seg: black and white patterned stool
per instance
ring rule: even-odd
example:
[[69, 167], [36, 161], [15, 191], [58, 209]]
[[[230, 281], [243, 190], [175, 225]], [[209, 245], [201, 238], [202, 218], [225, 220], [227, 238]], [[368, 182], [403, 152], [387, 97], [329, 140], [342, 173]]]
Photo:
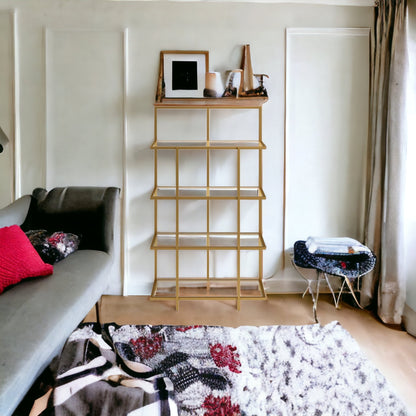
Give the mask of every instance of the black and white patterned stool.
[[[360, 291], [360, 278], [373, 270], [376, 263], [376, 256], [369, 250], [365, 252], [355, 253], [332, 253], [320, 254], [312, 253], [308, 250], [305, 240], [298, 240], [294, 244], [291, 260], [293, 265], [300, 275], [307, 281], [308, 285], [303, 296], [309, 291], [313, 301], [313, 312], [315, 321], [318, 322], [317, 313], [317, 305], [319, 294], [319, 288], [321, 280], [325, 279], [333, 297], [335, 306], [337, 309], [344, 288], [347, 286], [353, 297], [357, 305], [362, 309], [361, 305], [356, 296], [355, 291]], [[336, 296], [329, 279], [328, 275], [338, 276], [342, 279], [341, 286]], [[316, 269], [316, 279], [308, 278], [302, 271], [302, 269]], [[315, 286], [315, 291], [312, 287]], [[356, 287], [354, 291], [354, 284]]]

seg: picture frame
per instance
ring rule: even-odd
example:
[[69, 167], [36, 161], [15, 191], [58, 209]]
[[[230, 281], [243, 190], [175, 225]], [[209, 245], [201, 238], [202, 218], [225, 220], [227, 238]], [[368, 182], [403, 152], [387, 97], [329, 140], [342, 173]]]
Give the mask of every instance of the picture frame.
[[209, 51], [162, 51], [160, 58], [161, 72], [163, 91], [162, 97], [167, 98], [201, 98], [204, 96], [205, 82], [205, 76], [209, 68]]

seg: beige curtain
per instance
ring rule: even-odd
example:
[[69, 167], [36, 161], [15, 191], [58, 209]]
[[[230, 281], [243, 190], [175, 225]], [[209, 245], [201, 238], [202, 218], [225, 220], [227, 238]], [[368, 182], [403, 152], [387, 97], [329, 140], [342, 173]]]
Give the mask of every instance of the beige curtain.
[[375, 8], [374, 27], [372, 34], [371, 88], [370, 95], [370, 150], [368, 204], [365, 235], [366, 244], [373, 249], [378, 259], [374, 272], [363, 279], [361, 302], [365, 307], [377, 301], [378, 314], [385, 323], [400, 325], [405, 301], [406, 286], [403, 256], [404, 252], [404, 200], [406, 145], [407, 137], [404, 106], [406, 105], [406, 76], [408, 68], [406, 40], [406, 20], [407, 0], [379, 0]]

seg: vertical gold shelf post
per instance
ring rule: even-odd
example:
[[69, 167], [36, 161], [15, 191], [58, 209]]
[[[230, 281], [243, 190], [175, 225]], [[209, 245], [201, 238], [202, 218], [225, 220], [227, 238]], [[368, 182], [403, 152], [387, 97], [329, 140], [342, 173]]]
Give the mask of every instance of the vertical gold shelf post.
[[206, 260], [207, 264], [206, 270], [207, 282], [207, 292], [210, 293], [210, 248], [209, 250], [210, 242], [210, 151], [209, 147], [210, 139], [210, 108], [206, 108], [206, 139], [207, 143], [206, 156], [206, 197], [207, 195], [206, 204], [206, 222], [207, 244]]
[[176, 251], [176, 279], [175, 296], [176, 310], [179, 311], [179, 150], [180, 149], [176, 148], [176, 166], [175, 170], [176, 180], [176, 193], [175, 191], [176, 197], [176, 239], [175, 243]]
[[[264, 294], [263, 279], [263, 252], [261, 249], [258, 254], [259, 256], [258, 278], [259, 282], [259, 286]], [[259, 188], [263, 190], [263, 150], [259, 149], [258, 171], [259, 180], [258, 178], [259, 184]], [[258, 226], [259, 236], [263, 236], [263, 217], [262, 202], [261, 198], [258, 202], [258, 207], [259, 211], [258, 214], [259, 222]], [[262, 107], [259, 107], [258, 112], [259, 110], [259, 141], [262, 142]]]
[[[152, 296], [155, 296], [157, 288], [158, 282], [158, 276], [157, 263], [158, 261], [157, 250], [154, 250], [154, 282], [152, 290]], [[158, 186], [158, 152], [155, 148], [154, 155], [154, 188], [157, 193]], [[157, 222], [158, 224], [158, 201], [156, 197], [154, 200], [154, 235], [156, 239], [158, 231]], [[158, 109], [154, 107], [154, 141], [156, 144], [158, 137], [158, 118], [157, 120]]]
[[240, 254], [241, 246], [241, 180], [240, 176], [241, 168], [240, 170], [241, 158], [241, 151], [239, 147], [237, 150], [237, 310], [240, 310], [241, 306], [241, 269], [240, 271], [241, 263], [241, 252]]

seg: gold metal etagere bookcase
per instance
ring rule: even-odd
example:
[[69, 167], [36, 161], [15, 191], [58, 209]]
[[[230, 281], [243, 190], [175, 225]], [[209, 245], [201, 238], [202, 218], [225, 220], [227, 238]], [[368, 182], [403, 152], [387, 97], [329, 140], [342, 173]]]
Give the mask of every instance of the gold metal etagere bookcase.
[[[249, 97], [251, 98], [164, 99], [154, 104], [154, 141], [151, 147], [154, 151], [154, 188], [151, 197], [154, 201], [154, 236], [150, 247], [154, 250], [154, 266], [155, 274], [151, 300], [175, 300], [176, 309], [180, 308], [178, 303], [183, 300], [215, 299], [220, 300], [236, 299], [237, 309], [240, 309], [241, 299], [264, 300], [266, 296], [263, 284], [263, 251], [266, 247], [262, 234], [263, 223], [262, 212], [262, 203], [264, 199], [262, 167], [263, 161], [262, 151], [266, 148], [262, 140], [262, 107], [268, 97]], [[204, 141], [158, 140], [158, 112], [162, 109], [203, 110], [206, 114], [206, 137]], [[258, 137], [253, 140], [210, 140], [210, 118], [212, 109], [249, 109], [258, 111]], [[211, 186], [210, 179], [211, 150], [234, 149], [237, 155], [236, 170], [237, 186]], [[180, 151], [198, 149], [206, 153], [206, 186], [181, 186], [179, 174]], [[237, 200], [236, 217], [237, 227], [236, 232], [210, 232], [210, 206], [212, 200]], [[180, 227], [180, 200], [195, 200], [206, 201], [206, 229], [201, 232], [181, 232]], [[180, 276], [179, 253], [183, 250], [193, 250], [206, 251], [206, 275], [202, 278], [184, 278]], [[236, 276], [231, 278], [219, 277], [212, 277], [210, 269], [210, 253], [216, 250], [235, 250], [237, 254]], [[252, 150], [258, 152], [258, 186], [241, 186], [241, 150]], [[166, 150], [173, 150], [175, 154], [175, 186], [161, 186], [158, 182], [158, 153]], [[176, 201], [176, 221], [175, 232], [164, 232], [158, 229], [158, 204], [167, 200]], [[258, 232], [246, 232], [241, 229], [241, 204], [242, 200], [255, 200], [258, 204]], [[176, 268], [174, 277], [158, 277], [158, 254], [159, 250], [170, 250], [176, 252]], [[243, 277], [241, 269], [241, 256], [243, 251], [254, 250], [258, 252], [258, 277]]]

